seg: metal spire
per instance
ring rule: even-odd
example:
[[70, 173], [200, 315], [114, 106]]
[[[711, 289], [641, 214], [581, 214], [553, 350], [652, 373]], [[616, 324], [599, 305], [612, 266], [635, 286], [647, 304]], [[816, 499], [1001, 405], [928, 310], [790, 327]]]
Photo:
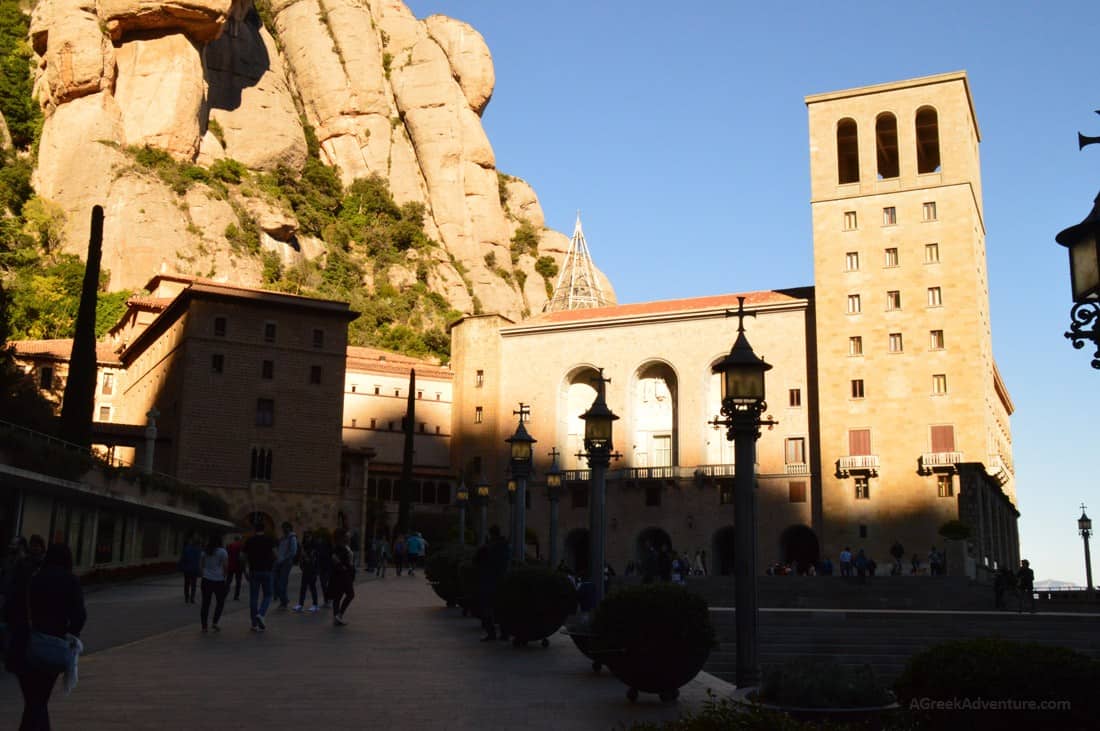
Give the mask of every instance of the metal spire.
[[542, 309], [546, 312], [602, 307], [610, 304], [603, 291], [594, 269], [578, 211], [574, 232], [552, 296]]

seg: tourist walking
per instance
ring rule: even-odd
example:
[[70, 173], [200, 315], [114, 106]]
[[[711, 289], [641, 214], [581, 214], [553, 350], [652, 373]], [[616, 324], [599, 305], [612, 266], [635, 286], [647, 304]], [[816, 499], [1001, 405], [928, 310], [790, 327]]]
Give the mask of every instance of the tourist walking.
[[396, 575], [400, 576], [405, 566], [407, 558], [407, 546], [404, 534], [399, 534], [394, 541], [393, 548], [393, 555]]
[[920, 571], [920, 560], [918, 554], [914, 553], [911, 560], [911, 564], [912, 568], [911, 571], [912, 575], [918, 575]]
[[312, 599], [312, 606], [308, 611], [315, 614], [319, 609], [317, 588], [318, 568], [318, 552], [317, 543], [310, 532], [304, 534], [299, 554], [299, 563], [302, 573], [298, 602], [293, 608], [293, 612], [302, 612], [307, 590], [309, 591]]
[[341, 626], [347, 624], [344, 614], [355, 596], [354, 587], [355, 570], [354, 563], [354, 558], [348, 544], [347, 531], [341, 528], [336, 531], [334, 535], [335, 544], [332, 555], [332, 576], [330, 582], [330, 590], [332, 602], [334, 626]]
[[408, 575], [410, 576], [414, 575], [414, 570], [421, 565], [426, 554], [427, 542], [423, 538], [420, 532], [412, 532], [406, 542], [409, 566]]
[[297, 537], [294, 533], [292, 525], [285, 521], [282, 525], [283, 535], [278, 544], [277, 556], [274, 568], [275, 576], [275, 597], [279, 602], [279, 609], [286, 609], [289, 604], [288, 587], [290, 574], [299, 549]]
[[501, 534], [499, 526], [494, 524], [489, 529], [489, 540], [478, 548], [474, 561], [477, 568], [478, 584], [478, 601], [482, 626], [487, 634], [480, 640], [484, 642], [496, 640], [497, 634], [493, 611], [494, 598], [500, 581], [506, 572], [509, 564], [510, 554], [507, 542]]
[[1018, 613], [1022, 613], [1024, 604], [1026, 599], [1029, 606], [1029, 611], [1035, 614], [1034, 581], [1034, 573], [1030, 566], [1029, 560], [1021, 560], [1021, 566], [1016, 575], [1016, 581], [1018, 600]]
[[199, 545], [198, 539], [193, 537], [187, 540], [182, 550], [178, 566], [184, 575], [184, 595], [185, 603], [195, 603], [195, 597], [200, 569], [200, 562], [202, 551]]
[[[11, 636], [5, 659], [7, 669], [17, 675], [24, 701], [20, 730], [50, 729], [48, 702], [59, 675], [75, 666], [74, 656], [83, 648], [78, 639], [87, 617], [80, 584], [72, 572], [72, 555], [67, 545], [55, 542], [46, 550], [39, 569], [34, 561], [28, 561], [20, 571], [13, 598], [5, 607], [5, 617]], [[49, 644], [52, 639], [60, 645], [67, 640], [69, 657], [60, 664], [57, 659], [48, 659], [33, 648]], [[32, 634], [38, 637], [32, 645]]]
[[[273, 588], [273, 570], [277, 552], [275, 540], [265, 533], [265, 528], [262, 522], [258, 522], [255, 527], [255, 533], [246, 541], [243, 551], [245, 562], [245, 574], [249, 584], [249, 605], [252, 631], [262, 632], [266, 629], [265, 616], [272, 600]], [[259, 604], [259, 593], [263, 591], [263, 601]]]
[[318, 577], [323, 601], [322, 608], [328, 608], [331, 602], [330, 585], [332, 570], [332, 544], [327, 529], [321, 528], [314, 532], [314, 541], [317, 547], [318, 567]]
[[222, 546], [222, 536], [212, 535], [201, 558], [201, 594], [202, 600], [200, 614], [202, 632], [207, 633], [209, 612], [212, 597], [216, 600], [211, 628], [216, 632], [220, 632], [219, 621], [223, 611], [228, 588], [227, 582], [228, 572], [228, 552]]
[[852, 576], [852, 555], [850, 547], [846, 546], [839, 554], [840, 576]]
[[233, 583], [235, 579], [234, 596], [234, 601], [239, 600], [241, 586], [243, 574], [243, 569], [240, 556], [243, 549], [243, 543], [242, 538], [238, 533], [230, 544], [227, 549], [228, 560], [227, 591]]
[[854, 562], [857, 576], [861, 583], [866, 582], [867, 568], [867, 560], [864, 549], [859, 549]]
[[890, 554], [894, 559], [894, 563], [891, 569], [891, 575], [903, 575], [903, 565], [902, 560], [905, 554], [903, 545], [896, 538], [890, 549]]
[[941, 575], [941, 558], [935, 546], [932, 546], [928, 554], [929, 574], [933, 576]]
[[376, 567], [376, 577], [385, 578], [387, 564], [389, 557], [389, 543], [384, 537], [377, 537], [375, 541]]

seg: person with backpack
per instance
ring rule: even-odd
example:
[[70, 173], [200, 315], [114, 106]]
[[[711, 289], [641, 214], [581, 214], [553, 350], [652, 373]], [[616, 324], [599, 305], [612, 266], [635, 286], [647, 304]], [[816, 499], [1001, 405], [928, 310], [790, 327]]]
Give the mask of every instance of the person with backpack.
[[419, 532], [412, 532], [406, 542], [409, 564], [408, 575], [412, 577], [417, 566], [421, 564], [426, 551], [427, 543]]
[[317, 588], [318, 568], [319, 560], [317, 543], [309, 531], [303, 537], [302, 545], [299, 554], [299, 564], [302, 574], [298, 603], [293, 607], [293, 612], [302, 613], [307, 590], [311, 593], [312, 606], [308, 611], [315, 614], [319, 609]]
[[347, 625], [344, 615], [348, 607], [355, 596], [354, 587], [355, 572], [354, 558], [348, 544], [347, 531], [341, 528], [334, 533], [335, 544], [332, 555], [332, 576], [330, 580], [330, 591], [333, 608], [333, 626]]

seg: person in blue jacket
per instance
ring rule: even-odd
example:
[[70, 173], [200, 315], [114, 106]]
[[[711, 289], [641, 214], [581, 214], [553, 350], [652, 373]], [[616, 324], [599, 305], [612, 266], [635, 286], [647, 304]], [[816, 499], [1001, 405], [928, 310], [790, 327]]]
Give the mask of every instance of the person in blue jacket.
[[200, 573], [200, 564], [202, 552], [197, 538], [192, 537], [184, 544], [178, 566], [184, 575], [184, 595], [185, 603], [195, 603], [195, 598], [198, 578]]

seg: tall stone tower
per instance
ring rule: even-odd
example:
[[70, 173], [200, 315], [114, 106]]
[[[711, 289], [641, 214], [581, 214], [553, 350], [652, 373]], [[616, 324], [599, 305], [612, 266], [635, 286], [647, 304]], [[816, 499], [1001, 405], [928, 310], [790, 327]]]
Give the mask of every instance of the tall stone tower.
[[[811, 159], [811, 201], [813, 222], [824, 553], [834, 558], [843, 547], [865, 548], [883, 568], [890, 563], [889, 548], [900, 540], [908, 557], [917, 552], [925, 563], [931, 545], [945, 547], [936, 530], [947, 520], [961, 517], [991, 535], [990, 524], [1014, 534], [1014, 488], [1009, 421], [1012, 405], [992, 355], [979, 152], [980, 133], [964, 71], [807, 97]], [[970, 555], [980, 564], [1007, 563], [1014, 557], [1008, 545]], [[984, 487], [968, 489], [965, 474], [978, 474]]]

